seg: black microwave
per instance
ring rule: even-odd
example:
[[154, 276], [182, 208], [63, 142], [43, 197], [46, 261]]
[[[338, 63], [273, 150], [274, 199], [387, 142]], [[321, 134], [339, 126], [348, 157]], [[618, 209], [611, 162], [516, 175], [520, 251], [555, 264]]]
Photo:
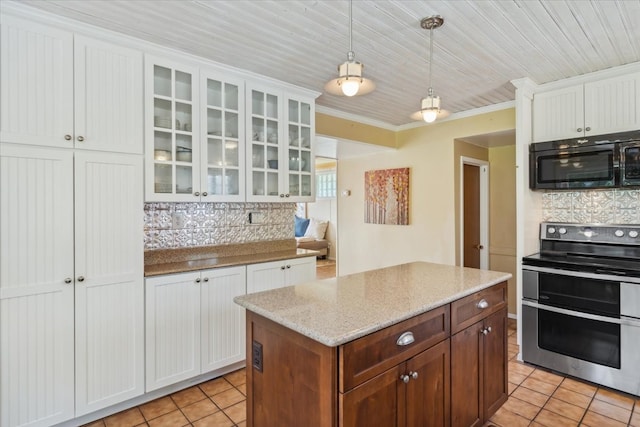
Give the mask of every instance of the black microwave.
[[586, 189], [609, 188], [624, 188], [640, 186], [640, 131], [622, 133], [585, 138], [535, 143], [530, 145], [530, 188], [535, 190], [554, 189]]

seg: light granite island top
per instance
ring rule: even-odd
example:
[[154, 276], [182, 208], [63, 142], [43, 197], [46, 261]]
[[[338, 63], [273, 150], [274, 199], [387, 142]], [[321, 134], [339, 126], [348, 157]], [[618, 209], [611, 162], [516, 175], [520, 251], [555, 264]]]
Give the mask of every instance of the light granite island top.
[[509, 279], [512, 275], [507, 273], [423, 262], [405, 264], [329, 279], [236, 297], [233, 301], [249, 310], [327, 346], [336, 347], [479, 291]]

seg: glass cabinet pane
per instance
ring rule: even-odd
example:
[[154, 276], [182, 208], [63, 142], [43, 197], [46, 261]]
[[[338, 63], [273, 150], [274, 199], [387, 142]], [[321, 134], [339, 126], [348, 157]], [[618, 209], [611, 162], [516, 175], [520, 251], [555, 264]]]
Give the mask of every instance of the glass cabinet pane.
[[238, 108], [239, 102], [239, 97], [238, 86], [232, 84], [226, 83], [225, 86], [225, 102], [224, 107], [229, 110], [233, 110], [238, 111], [239, 107]]
[[178, 194], [190, 194], [193, 189], [193, 185], [192, 181], [193, 173], [191, 166], [176, 165], [176, 179], [175, 192]]
[[192, 101], [192, 89], [191, 74], [175, 70], [175, 98], [181, 100]]
[[159, 96], [170, 97], [172, 96], [171, 89], [172, 75], [172, 71], [171, 69], [155, 65], [154, 68], [154, 94]]
[[209, 79], [207, 79], [207, 105], [215, 107], [222, 107], [222, 86], [221, 82]]

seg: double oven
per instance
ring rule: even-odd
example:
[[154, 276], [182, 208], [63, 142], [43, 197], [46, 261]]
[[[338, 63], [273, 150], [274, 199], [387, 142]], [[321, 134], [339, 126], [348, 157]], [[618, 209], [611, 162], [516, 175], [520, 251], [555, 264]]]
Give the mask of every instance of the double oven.
[[640, 396], [640, 225], [607, 226], [603, 225], [542, 223], [541, 228], [540, 253], [523, 258], [522, 341], [522, 356], [524, 361], [625, 392]]

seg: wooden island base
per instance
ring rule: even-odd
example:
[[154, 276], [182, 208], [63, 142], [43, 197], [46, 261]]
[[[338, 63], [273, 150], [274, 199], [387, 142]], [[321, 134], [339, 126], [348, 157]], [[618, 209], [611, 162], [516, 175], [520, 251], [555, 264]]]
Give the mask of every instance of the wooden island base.
[[[507, 399], [507, 294], [506, 281], [336, 347], [328, 346], [247, 310], [247, 425], [254, 427], [312, 426], [331, 427], [411, 426], [416, 427], [435, 426], [482, 426]], [[401, 338], [406, 333], [412, 333], [413, 342], [403, 345]]]

